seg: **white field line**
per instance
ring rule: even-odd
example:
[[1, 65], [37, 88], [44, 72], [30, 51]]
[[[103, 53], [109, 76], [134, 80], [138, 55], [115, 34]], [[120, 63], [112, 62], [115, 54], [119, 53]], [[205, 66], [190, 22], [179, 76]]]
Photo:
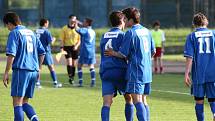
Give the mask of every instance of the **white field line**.
[[168, 93], [176, 94], [185, 95], [190, 95], [188, 96], [192, 95], [188, 93], [177, 92], [173, 91], [169, 91], [159, 90], [151, 90], [155, 92]]

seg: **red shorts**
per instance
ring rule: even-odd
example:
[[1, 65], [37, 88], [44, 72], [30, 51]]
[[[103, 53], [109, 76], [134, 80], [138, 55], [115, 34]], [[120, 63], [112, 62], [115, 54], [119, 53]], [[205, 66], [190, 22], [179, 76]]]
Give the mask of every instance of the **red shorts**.
[[156, 47], [156, 54], [155, 52], [154, 58], [159, 57], [161, 57], [162, 53], [162, 48], [160, 47]]

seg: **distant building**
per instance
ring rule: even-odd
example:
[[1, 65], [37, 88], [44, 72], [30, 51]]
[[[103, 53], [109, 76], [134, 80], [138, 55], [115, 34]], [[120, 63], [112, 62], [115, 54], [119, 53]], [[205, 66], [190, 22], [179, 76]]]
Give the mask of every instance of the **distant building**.
[[109, 25], [108, 18], [110, 11], [115, 10], [120, 10], [127, 7], [133, 6], [139, 8], [141, 12], [142, 16], [142, 21], [144, 25], [150, 26], [154, 20], [161, 20], [162, 26], [169, 27], [190, 27], [192, 23], [191, 24], [193, 14], [200, 11], [209, 16], [210, 26], [215, 26], [214, 20], [215, 18], [215, 0], [38, 0], [38, 6], [33, 8], [14, 8], [9, 5], [9, 1], [13, 0], [0, 0], [0, 16], [1, 18], [6, 11], [10, 10], [15, 11], [20, 15], [22, 20], [25, 24], [32, 25], [36, 25], [41, 17], [44, 17], [49, 19], [54, 27], [60, 27], [67, 23], [69, 14], [73, 14], [77, 15], [78, 19], [82, 20], [86, 17], [90, 17], [94, 19], [94, 27], [105, 27]]

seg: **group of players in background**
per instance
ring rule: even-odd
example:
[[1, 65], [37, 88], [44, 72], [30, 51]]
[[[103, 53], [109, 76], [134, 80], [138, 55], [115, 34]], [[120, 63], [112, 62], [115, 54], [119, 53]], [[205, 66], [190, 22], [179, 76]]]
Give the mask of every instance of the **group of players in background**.
[[[114, 97], [119, 93], [124, 95], [125, 99], [125, 115], [126, 121], [133, 121], [134, 109], [136, 107], [136, 116], [139, 121], [150, 121], [150, 113], [146, 98], [150, 94], [152, 78], [152, 66], [151, 58], [156, 54], [156, 50], [162, 53], [162, 42], [165, 40], [163, 31], [159, 30], [160, 22], [155, 22], [154, 26], [158, 32], [156, 35], [161, 42], [154, 42], [153, 38], [154, 30], [152, 32], [140, 24], [140, 13], [138, 9], [132, 7], [119, 11], [112, 11], [109, 17], [112, 27], [108, 32], [104, 33], [100, 41], [101, 57], [101, 61], [99, 74], [102, 81], [102, 87], [103, 105], [101, 109], [101, 121], [110, 121], [110, 108]], [[40, 87], [40, 72], [42, 63], [46, 64], [50, 71], [54, 87], [61, 87], [62, 85], [58, 80], [54, 68], [53, 61], [51, 54], [50, 43], [55, 40], [47, 29], [49, 22], [45, 18], [40, 21], [40, 28], [36, 30], [36, 34], [22, 25], [18, 15], [12, 12], [9, 12], [4, 15], [3, 21], [7, 28], [11, 31], [8, 37], [6, 52], [7, 58], [7, 63], [3, 80], [4, 85], [7, 87], [9, 83], [9, 71], [11, 67], [13, 71], [12, 75], [11, 94], [13, 99], [14, 113], [14, 121], [24, 121], [24, 111], [30, 121], [39, 121], [33, 107], [28, 102], [29, 98], [33, 97], [34, 90], [36, 83]], [[204, 97], [208, 98], [213, 116], [215, 116], [215, 76], [214, 72], [215, 54], [215, 35], [214, 31], [207, 29], [208, 21], [204, 14], [198, 13], [193, 17], [193, 24], [197, 29], [187, 37], [184, 54], [186, 58], [185, 84], [191, 87], [191, 93], [195, 96], [196, 104], [195, 108], [197, 120], [204, 121]], [[95, 32], [91, 29], [92, 19], [86, 18], [81, 28], [77, 27], [77, 18], [73, 15], [69, 15], [69, 23], [62, 28], [60, 39], [62, 42], [61, 50], [66, 52], [67, 69], [70, 83], [74, 84], [75, 68], [78, 60], [78, 68], [79, 86], [83, 86], [82, 69], [83, 64], [89, 64], [91, 76], [91, 87], [95, 86], [95, 71], [94, 67], [95, 61]], [[159, 68], [161, 74], [164, 70], [160, 61]], [[189, 74], [192, 66], [192, 81]], [[123, 31], [125, 27], [131, 27], [124, 33]], [[158, 72], [158, 67], [155, 67], [155, 72]], [[80, 55], [77, 54], [80, 47]], [[159, 58], [162, 55], [157, 53]], [[159, 39], [158, 35], [161, 35]]]

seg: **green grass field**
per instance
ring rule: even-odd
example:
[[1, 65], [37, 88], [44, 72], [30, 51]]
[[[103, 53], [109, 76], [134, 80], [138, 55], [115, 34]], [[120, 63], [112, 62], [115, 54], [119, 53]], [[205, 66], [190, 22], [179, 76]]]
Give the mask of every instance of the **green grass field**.
[[[66, 67], [62, 65], [57, 65], [56, 70], [59, 80], [64, 84], [62, 89], [56, 89], [52, 87], [49, 74], [47, 68], [43, 66], [42, 75], [42, 80], [45, 80], [42, 82], [43, 88], [41, 89], [36, 89], [34, 98], [29, 102], [34, 106], [39, 117], [40, 121], [100, 121], [100, 109], [102, 105], [101, 88], [101, 82], [97, 72], [97, 84], [95, 88], [89, 88], [90, 78], [89, 73], [87, 68], [84, 69], [84, 84], [85, 84], [83, 88], [74, 87], [69, 85], [67, 81]], [[189, 94], [189, 89], [184, 86], [183, 81], [183, 74], [165, 74], [163, 75], [154, 75], [153, 79], [152, 88], [152, 92], [148, 100], [150, 106], [151, 112], [151, 121], [195, 121], [194, 107], [193, 98]], [[2, 82], [0, 84], [0, 121], [13, 121], [13, 112], [12, 101], [10, 96], [10, 88], [4, 88]], [[124, 100], [122, 96], [117, 96], [114, 100], [111, 110], [111, 121], [124, 121]], [[205, 107], [206, 121], [211, 120], [211, 116], [210, 109], [207, 103]], [[5, 62], [0, 62], [0, 67], [1, 79], [2, 81], [2, 75], [4, 71], [5, 66]], [[137, 121], [136, 116], [135, 117], [135, 121]], [[98, 68], [96, 70], [98, 73]], [[28, 119], [25, 117], [26, 121]]]

